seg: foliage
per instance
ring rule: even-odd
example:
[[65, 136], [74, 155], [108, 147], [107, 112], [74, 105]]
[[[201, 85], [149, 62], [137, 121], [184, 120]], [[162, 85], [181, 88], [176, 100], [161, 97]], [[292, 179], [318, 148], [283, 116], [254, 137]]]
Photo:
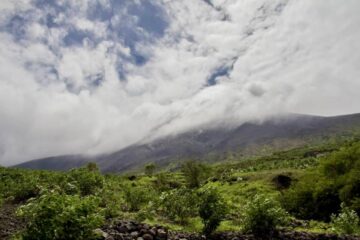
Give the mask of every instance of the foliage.
[[[284, 207], [292, 216], [301, 219], [318, 219], [314, 221], [302, 221], [298, 228], [307, 231], [316, 231], [327, 232], [331, 231], [330, 224], [322, 221], [329, 221], [332, 213], [338, 214], [340, 210], [340, 203], [344, 202], [348, 208], [359, 212], [360, 208], [359, 188], [360, 184], [359, 151], [360, 143], [354, 141], [341, 145], [334, 145], [321, 147], [311, 146], [276, 153], [260, 157], [244, 157], [240, 155], [233, 155], [232, 162], [218, 162], [212, 165], [208, 165], [193, 161], [184, 163], [178, 172], [177, 164], [168, 171], [163, 170], [156, 173], [149, 171], [147, 175], [134, 173], [130, 176], [110, 174], [102, 175], [95, 164], [91, 163], [84, 167], [66, 172], [27, 170], [8, 168], [0, 168], [0, 198], [11, 204], [10, 199], [22, 204], [30, 203], [20, 210], [29, 223], [34, 235], [43, 226], [42, 233], [50, 234], [72, 226], [80, 226], [80, 219], [85, 219], [89, 217], [90, 221], [81, 224], [92, 224], [91, 216], [109, 219], [116, 218], [133, 219], [167, 226], [171, 229], [182, 231], [202, 231], [208, 235], [216, 229], [223, 231], [238, 231], [242, 229], [252, 229], [250, 223], [258, 221], [267, 221], [271, 223], [259, 223], [254, 226], [276, 226], [267, 230], [253, 230], [257, 232], [275, 231], [276, 227], [284, 226], [285, 222], [278, 223], [277, 209], [280, 213], [285, 213], [272, 198], [280, 196]], [[287, 174], [293, 180], [288, 190], [277, 189], [273, 179], [280, 174]], [[272, 207], [266, 204], [253, 202], [253, 197], [259, 193], [263, 198], [275, 203]], [[78, 231], [73, 235], [73, 239], [82, 239], [84, 232]], [[335, 229], [335, 219], [347, 219], [342, 214], [334, 216], [332, 225]], [[80, 208], [92, 208], [89, 214], [85, 214]], [[263, 204], [273, 211], [254, 211], [264, 208]], [[33, 220], [41, 214], [45, 221]], [[52, 204], [46, 205], [44, 198], [51, 199]], [[85, 227], [90, 235], [94, 224], [90, 227]], [[37, 214], [31, 215], [29, 209], [36, 210]], [[28, 240], [33, 236], [29, 232]], [[87, 207], [81, 207], [84, 203]], [[262, 214], [268, 214], [265, 218]], [[276, 219], [266, 218], [270, 216]], [[24, 237], [28, 230], [23, 233]]]
[[304, 180], [296, 185], [284, 194], [282, 198], [282, 203], [284, 208], [297, 217], [303, 219], [312, 219], [326, 221], [330, 221], [330, 215], [338, 210], [340, 207], [341, 200], [340, 200], [336, 186], [331, 182], [322, 179], [312, 175], [305, 175], [308, 177]]
[[139, 211], [142, 206], [146, 203], [150, 201], [151, 196], [150, 198], [151, 192], [147, 189], [142, 187], [134, 186], [124, 186], [124, 199], [126, 203], [128, 210], [133, 212], [135, 211]]
[[174, 174], [173, 176], [169, 176], [169, 174], [164, 172], [157, 173], [155, 181], [153, 181], [153, 184], [156, 189], [162, 192], [163, 191], [165, 191], [170, 190], [176, 188], [180, 188], [183, 184], [178, 180], [180, 179], [174, 179]]
[[313, 219], [329, 221], [331, 214], [338, 212], [340, 209], [340, 203], [344, 202], [349, 205], [358, 212], [360, 212], [360, 205], [357, 199], [360, 197], [360, 143], [358, 142], [343, 148], [327, 157], [322, 159], [319, 166], [312, 172], [307, 174], [284, 195], [283, 202], [285, 208], [296, 216], [305, 219]]
[[182, 225], [186, 223], [187, 218], [193, 216], [196, 211], [197, 197], [193, 190], [191, 190], [184, 188], [179, 189], [171, 190], [167, 192], [163, 192], [160, 197], [159, 206], [160, 212], [171, 220], [178, 222]]
[[71, 240], [92, 239], [95, 237], [92, 231], [103, 223], [103, 217], [99, 212], [98, 205], [99, 201], [96, 197], [90, 196], [83, 198], [77, 195], [70, 195], [60, 194], [56, 192], [51, 192], [45, 194], [23, 206], [18, 209], [18, 214], [27, 220], [27, 225], [26, 229], [22, 234], [23, 240], [49, 239], [60, 240]]
[[78, 187], [79, 190], [81, 195], [84, 196], [90, 195], [96, 193], [96, 191], [102, 188], [104, 183], [104, 179], [103, 177], [100, 173], [97, 168], [93, 168], [92, 164], [85, 167], [84, 168], [72, 169], [68, 174], [68, 178], [67, 182], [73, 185]]
[[342, 203], [341, 206], [341, 212], [337, 215], [333, 214], [331, 217], [331, 222], [333, 229], [336, 233], [343, 234], [360, 234], [360, 221], [359, 217], [355, 211], [350, 209], [351, 208], [346, 207], [344, 203]]
[[16, 202], [21, 202], [25, 201], [30, 198], [38, 196], [40, 189], [40, 180], [37, 176], [33, 176], [28, 174], [24, 171], [18, 171], [13, 169], [9, 170], [2, 168], [0, 171], [0, 195], [5, 198], [9, 198]]
[[36, 183], [36, 179], [32, 179], [27, 177], [25, 177], [22, 182], [21, 184], [17, 184], [13, 191], [12, 195], [15, 201], [17, 202], [21, 202], [34, 197], [38, 196], [40, 192], [40, 186]]
[[244, 218], [244, 231], [247, 232], [255, 234], [253, 235], [262, 236], [271, 235], [276, 229], [278, 227], [282, 225], [286, 225], [289, 217], [286, 211], [282, 209], [279, 203], [273, 199], [263, 195], [255, 195], [253, 199], [248, 202], [245, 207]]
[[195, 161], [191, 160], [182, 164], [181, 169], [186, 181], [189, 188], [199, 188], [202, 182], [206, 177], [209, 170], [205, 165]]
[[98, 195], [100, 197], [101, 201], [100, 200], [100, 205], [104, 210], [104, 215], [106, 219], [114, 218], [119, 216], [121, 212], [121, 208], [124, 203], [124, 199], [122, 196], [121, 191], [121, 187], [119, 183], [110, 179], [106, 179], [104, 187]]
[[203, 230], [204, 235], [210, 235], [220, 225], [221, 221], [225, 218], [227, 211], [227, 206], [224, 199], [221, 196], [216, 189], [212, 188], [204, 188], [199, 193], [199, 215], [201, 218], [204, 225]]
[[146, 164], [144, 168], [144, 171], [147, 176], [152, 176], [154, 174], [156, 167], [157, 166], [153, 163], [148, 163], [150, 164]]

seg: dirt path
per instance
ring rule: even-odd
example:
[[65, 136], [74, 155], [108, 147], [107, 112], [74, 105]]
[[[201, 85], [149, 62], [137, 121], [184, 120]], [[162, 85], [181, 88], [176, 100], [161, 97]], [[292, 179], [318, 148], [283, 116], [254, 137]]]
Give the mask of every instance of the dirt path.
[[13, 204], [9, 203], [4, 203], [2, 207], [0, 209], [0, 238], [1, 240], [5, 240], [10, 239], [11, 235], [12, 235], [20, 230], [24, 227], [24, 222], [20, 219], [15, 216], [15, 212], [18, 205]]

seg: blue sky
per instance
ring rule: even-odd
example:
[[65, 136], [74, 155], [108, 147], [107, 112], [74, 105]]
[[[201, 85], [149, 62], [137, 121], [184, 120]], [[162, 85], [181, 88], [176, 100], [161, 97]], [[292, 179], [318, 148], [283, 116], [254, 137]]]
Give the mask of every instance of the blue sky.
[[360, 46], [359, 16], [360, 4], [359, 0], [348, 0], [345, 4], [337, 0], [273, 0], [77, 0], [1, 0], [0, 8], [0, 164], [11, 164], [34, 158], [77, 153], [95, 154], [114, 151], [133, 144], [193, 129], [223, 125], [236, 125], [248, 121], [260, 121], [270, 116], [286, 112], [295, 112], [322, 115], [333, 115], [360, 112], [359, 104]]

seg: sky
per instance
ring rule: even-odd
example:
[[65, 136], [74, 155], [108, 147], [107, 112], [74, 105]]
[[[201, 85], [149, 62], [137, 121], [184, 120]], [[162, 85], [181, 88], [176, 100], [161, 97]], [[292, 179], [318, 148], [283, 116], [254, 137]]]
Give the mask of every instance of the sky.
[[112, 152], [134, 144], [195, 129], [260, 120], [283, 113], [290, 112], [329, 116], [360, 112], [360, 0], [350, 0], [175, 0], [0, 0], [0, 165], [10, 165], [37, 158], [68, 154], [96, 154]]

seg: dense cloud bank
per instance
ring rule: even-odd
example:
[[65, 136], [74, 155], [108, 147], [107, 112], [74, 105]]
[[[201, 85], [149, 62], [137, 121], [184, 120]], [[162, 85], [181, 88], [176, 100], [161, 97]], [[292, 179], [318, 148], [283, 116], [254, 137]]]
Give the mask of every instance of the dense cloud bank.
[[93, 154], [118, 150], [134, 143], [207, 125], [231, 124], [260, 119], [282, 112], [297, 112], [324, 115], [342, 114], [360, 111], [360, 14], [360, 2], [356, 0], [341, 1], [335, 0], [272, 0], [138, 0], [134, 1], [120, 0], [59, 0], [1, 0], [0, 5], [0, 164], [14, 164], [25, 160], [53, 155], [81, 153]]

